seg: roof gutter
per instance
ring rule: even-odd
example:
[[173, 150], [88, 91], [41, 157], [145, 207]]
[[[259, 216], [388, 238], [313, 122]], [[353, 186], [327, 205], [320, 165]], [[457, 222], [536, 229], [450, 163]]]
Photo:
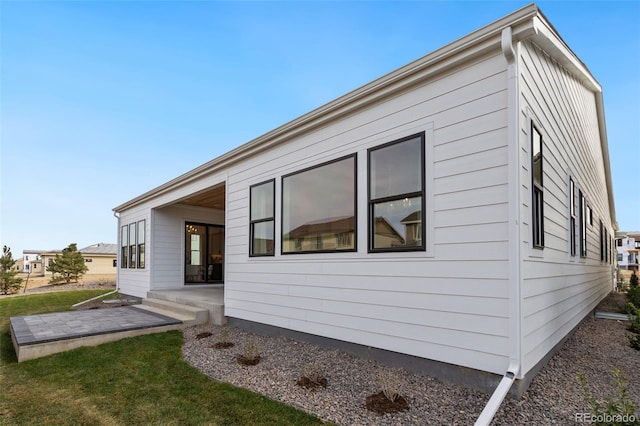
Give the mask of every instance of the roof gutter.
[[510, 344], [509, 363], [506, 373], [498, 385], [475, 423], [475, 426], [488, 426], [498, 410], [515, 380], [521, 372], [521, 290], [520, 249], [521, 245], [520, 224], [520, 142], [519, 134], [520, 130], [519, 121], [520, 107], [518, 71], [518, 48], [515, 44], [511, 27], [502, 29], [501, 44], [503, 54], [507, 62], [508, 124], [509, 179], [509, 255], [509, 340]]
[[531, 40], [538, 45], [546, 52], [552, 56], [556, 61], [568, 70], [588, 88], [595, 94], [595, 100], [600, 142], [603, 159], [603, 163], [608, 196], [609, 212], [614, 230], [619, 229], [616, 217], [608, 144], [608, 137], [607, 137], [602, 88], [586, 67], [566, 44], [562, 40], [560, 36], [540, 12], [540, 15], [533, 20], [535, 33]]
[[605, 175], [608, 195], [609, 208], [612, 224], [614, 231], [619, 231], [619, 226], [617, 222], [614, 200], [613, 186], [612, 179], [608, 146], [608, 141], [604, 111], [604, 103], [602, 90], [598, 90], [595, 94], [598, 123]]

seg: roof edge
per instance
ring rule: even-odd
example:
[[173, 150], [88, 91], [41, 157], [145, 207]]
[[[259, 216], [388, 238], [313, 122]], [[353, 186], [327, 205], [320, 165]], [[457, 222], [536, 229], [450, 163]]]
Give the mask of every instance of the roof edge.
[[483, 51], [495, 47], [499, 48], [502, 29], [512, 27], [514, 38], [522, 40], [533, 35], [533, 19], [541, 13], [535, 4], [531, 3], [416, 60], [350, 92], [343, 95], [236, 148], [161, 185], [113, 208], [116, 214], [185, 185], [194, 180], [219, 171], [254, 154], [280, 144], [320, 126], [336, 117], [350, 114], [417, 83], [418, 77], [434, 67], [434, 73], [443, 72], [463, 61], [469, 60], [470, 56], [461, 54], [475, 48]]

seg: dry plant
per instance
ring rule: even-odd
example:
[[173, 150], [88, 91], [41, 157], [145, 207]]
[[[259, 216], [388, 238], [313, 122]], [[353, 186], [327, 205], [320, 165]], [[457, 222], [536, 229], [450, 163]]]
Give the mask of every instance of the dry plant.
[[327, 380], [324, 375], [324, 371], [321, 365], [317, 363], [311, 363], [306, 366], [303, 371], [303, 375], [299, 378], [297, 382], [298, 386], [304, 387], [308, 389], [315, 389], [319, 387], [327, 387]]
[[224, 326], [220, 328], [216, 342], [212, 347], [216, 349], [223, 349], [233, 347], [234, 343], [230, 341], [230, 331], [228, 327]]
[[378, 373], [378, 381], [381, 387], [382, 392], [389, 401], [394, 402], [400, 397], [400, 393], [402, 386], [402, 381], [399, 376], [395, 374], [391, 371], [380, 370]]
[[407, 401], [400, 393], [403, 383], [402, 379], [391, 371], [378, 370], [378, 381], [382, 390], [375, 394], [368, 396], [365, 401], [365, 406], [368, 410], [373, 411], [381, 415], [403, 411], [408, 409], [409, 405]]
[[238, 357], [238, 362], [244, 365], [255, 365], [259, 363], [261, 358], [259, 349], [256, 343], [253, 340], [244, 346], [242, 355]]

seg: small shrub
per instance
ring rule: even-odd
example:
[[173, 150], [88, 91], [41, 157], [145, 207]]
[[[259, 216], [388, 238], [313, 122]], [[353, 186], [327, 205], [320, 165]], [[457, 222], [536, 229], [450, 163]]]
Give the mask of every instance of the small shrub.
[[630, 287], [627, 291], [625, 298], [626, 298], [627, 303], [631, 303], [637, 307], [640, 307], [640, 287], [638, 284], [638, 278], [636, 274], [631, 275], [631, 283]]
[[251, 366], [256, 365], [260, 362], [261, 358], [259, 349], [257, 345], [253, 341], [244, 346], [243, 353], [238, 358], [238, 362], [243, 365], [247, 365]]
[[631, 348], [640, 351], [640, 334], [633, 334], [635, 335], [630, 335], [628, 336]]
[[328, 382], [324, 375], [323, 371], [320, 365], [316, 363], [314, 363], [307, 366], [302, 376], [296, 382], [298, 386], [304, 387], [308, 389], [314, 390], [320, 387], [326, 388]]
[[381, 389], [386, 398], [393, 402], [397, 400], [400, 395], [400, 391], [402, 383], [399, 377], [391, 372], [386, 372], [380, 371], [378, 374], [378, 382], [380, 383]]
[[386, 372], [380, 371], [378, 374], [378, 381], [381, 387], [381, 391], [366, 398], [365, 405], [368, 410], [373, 411], [381, 415], [383, 414], [404, 411], [408, 409], [409, 405], [405, 398], [400, 394], [403, 383], [400, 377], [391, 372]]
[[226, 327], [222, 327], [219, 332], [217, 340], [215, 344], [210, 347], [217, 349], [224, 349], [229, 348], [234, 346], [234, 343], [230, 341], [230, 330]]
[[613, 373], [619, 394], [614, 398], [607, 398], [605, 403], [599, 402], [591, 395], [586, 386], [586, 378], [583, 373], [578, 373], [578, 378], [582, 387], [583, 394], [591, 409], [594, 417], [598, 418], [614, 419], [614, 421], [606, 423], [616, 425], [629, 424], [625, 419], [625, 423], [621, 422], [616, 422], [617, 418], [628, 419], [631, 417], [634, 421], [631, 425], [636, 425], [640, 424], [640, 418], [635, 416], [636, 404], [629, 399], [627, 389], [627, 382], [622, 378], [622, 374], [620, 370], [614, 370]]
[[635, 333], [640, 333], [640, 309], [636, 307], [633, 303], [627, 303], [627, 312], [629, 316], [630, 323], [629, 330]]
[[633, 288], [638, 288], [640, 284], [639, 281], [638, 275], [634, 272], [631, 276], [630, 279], [630, 288], [635, 289]]

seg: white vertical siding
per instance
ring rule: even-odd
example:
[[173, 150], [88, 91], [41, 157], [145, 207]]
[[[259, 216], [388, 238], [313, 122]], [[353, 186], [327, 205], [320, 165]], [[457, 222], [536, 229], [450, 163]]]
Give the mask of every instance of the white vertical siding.
[[[523, 373], [527, 372], [585, 316], [611, 289], [612, 266], [600, 261], [600, 219], [611, 236], [613, 234], [596, 110], [595, 96], [573, 76], [533, 44], [526, 42], [520, 48], [521, 130], [521, 183], [523, 255], [522, 280]], [[543, 135], [543, 165], [545, 246], [543, 251], [531, 248], [531, 231], [530, 119], [534, 120]], [[593, 210], [594, 226], [587, 225], [587, 258], [580, 258], [579, 233], [580, 218], [576, 206], [576, 256], [571, 258], [569, 248], [569, 204], [568, 185], [570, 175], [576, 184], [576, 197], [580, 189]]]
[[[508, 301], [507, 164], [506, 61], [496, 53], [414, 89], [261, 154], [231, 168], [227, 182], [227, 275], [225, 285], [225, 314], [230, 316], [502, 374], [508, 363]], [[358, 153], [357, 187], [358, 249], [356, 253], [280, 255], [280, 183], [283, 175], [352, 153]], [[428, 252], [367, 254], [367, 149], [421, 131], [427, 131], [426, 158], [427, 176]], [[276, 177], [276, 256], [263, 258], [248, 257], [249, 185]]]

